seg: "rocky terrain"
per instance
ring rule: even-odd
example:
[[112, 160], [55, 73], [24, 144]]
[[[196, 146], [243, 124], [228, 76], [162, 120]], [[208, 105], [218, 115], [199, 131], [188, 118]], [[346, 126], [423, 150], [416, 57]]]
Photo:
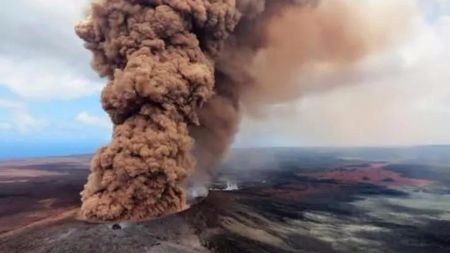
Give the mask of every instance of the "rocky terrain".
[[220, 252], [229, 253], [256, 252], [450, 252], [450, 190], [447, 186], [450, 181], [448, 147], [421, 147], [406, 149], [258, 149], [235, 150], [231, 153], [209, 191], [209, 195], [187, 210], [177, 214], [145, 222], [94, 223], [78, 220], [79, 193], [87, 177], [90, 156], [29, 159], [18, 161], [1, 161], [0, 166], [0, 252]]

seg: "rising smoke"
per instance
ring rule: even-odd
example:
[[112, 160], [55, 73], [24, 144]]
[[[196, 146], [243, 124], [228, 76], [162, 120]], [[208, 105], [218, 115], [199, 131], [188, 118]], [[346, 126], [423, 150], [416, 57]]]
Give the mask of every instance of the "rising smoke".
[[93, 2], [88, 18], [76, 26], [76, 32], [86, 43], [86, 47], [94, 53], [93, 68], [109, 80], [102, 93], [102, 104], [114, 123], [113, 137], [110, 144], [98, 150], [92, 161], [91, 172], [82, 194], [81, 216], [90, 219], [106, 220], [141, 219], [155, 217], [179, 211], [186, 207], [186, 194], [184, 188], [196, 181], [205, 181], [214, 173], [214, 169], [229, 147], [237, 131], [242, 109], [257, 110], [263, 105], [281, 102], [296, 98], [311, 90], [327, 89], [329, 84], [318, 87], [295, 83], [298, 74], [314, 70], [344, 69], [382, 47], [394, 37], [395, 23], [386, 26], [366, 20], [364, 11], [354, 6], [351, 0], [306, 1], [284, 0], [270, 1], [254, 0], [104, 0]]

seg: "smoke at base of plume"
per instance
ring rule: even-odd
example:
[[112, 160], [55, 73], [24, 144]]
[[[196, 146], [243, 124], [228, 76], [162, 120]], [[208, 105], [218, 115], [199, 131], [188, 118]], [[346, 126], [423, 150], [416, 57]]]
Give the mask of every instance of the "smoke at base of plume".
[[140, 219], [158, 216], [182, 210], [186, 204], [184, 186], [196, 180], [207, 181], [227, 150], [238, 128], [242, 106], [257, 111], [262, 105], [290, 100], [313, 90], [327, 89], [329, 85], [311, 86], [295, 82], [297, 73], [308, 73], [310, 69], [336, 70], [350, 68], [354, 63], [395, 39], [397, 25], [401, 24], [397, 15], [387, 27], [384, 22], [368, 21], [366, 11], [351, 1], [307, 1], [219, 0], [105, 0], [93, 3], [89, 17], [75, 28], [77, 33], [86, 43], [86, 47], [94, 53], [93, 68], [110, 80], [102, 92], [102, 104], [115, 124], [112, 143], [98, 150], [91, 164], [91, 174], [82, 193], [82, 215], [87, 218], [105, 220]]

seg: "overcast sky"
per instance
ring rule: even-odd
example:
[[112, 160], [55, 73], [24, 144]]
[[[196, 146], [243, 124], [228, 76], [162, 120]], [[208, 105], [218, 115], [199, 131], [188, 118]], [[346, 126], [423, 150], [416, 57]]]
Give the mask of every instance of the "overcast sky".
[[[324, 93], [310, 95], [290, 104], [273, 107], [267, 117], [256, 119], [245, 118], [234, 146], [337, 146], [440, 144], [450, 144], [450, 0], [409, 0], [416, 2], [421, 11], [410, 39], [390, 52], [384, 52], [377, 56], [373, 67], [380, 72], [360, 76], [356, 85], [347, 86]], [[99, 93], [104, 82], [89, 68], [90, 54], [82, 46], [82, 42], [74, 35], [73, 26], [83, 15], [88, 0], [15, 0], [0, 8], [0, 31], [2, 35], [0, 41], [0, 157], [78, 153], [94, 152], [96, 146], [108, 141], [111, 130], [111, 124], [99, 104]]]

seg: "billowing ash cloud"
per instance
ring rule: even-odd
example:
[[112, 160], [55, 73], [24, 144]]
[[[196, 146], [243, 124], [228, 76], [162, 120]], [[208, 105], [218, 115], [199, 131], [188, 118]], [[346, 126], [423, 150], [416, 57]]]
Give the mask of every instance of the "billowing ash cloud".
[[186, 207], [185, 187], [197, 180], [207, 180], [229, 146], [238, 127], [241, 106], [255, 110], [263, 105], [280, 102], [295, 98], [308, 91], [326, 89], [328, 85], [317, 87], [296, 85], [295, 75], [309, 69], [345, 69], [391, 40], [395, 25], [391, 23], [389, 29], [377, 22], [367, 22], [363, 12], [348, 1], [306, 1], [284, 0], [274, 1], [246, 0], [104, 0], [93, 2], [89, 17], [75, 28], [77, 33], [86, 43], [86, 47], [94, 53], [93, 68], [109, 80], [102, 93], [102, 104], [114, 123], [114, 133], [110, 144], [98, 150], [92, 162], [90, 176], [83, 192], [81, 213], [85, 218], [103, 220], [144, 219], [176, 212]]

